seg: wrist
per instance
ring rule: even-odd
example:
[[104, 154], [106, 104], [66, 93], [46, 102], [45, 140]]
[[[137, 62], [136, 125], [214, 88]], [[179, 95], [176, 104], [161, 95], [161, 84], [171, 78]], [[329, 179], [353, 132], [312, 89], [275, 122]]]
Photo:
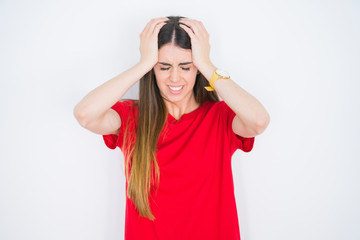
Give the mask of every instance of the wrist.
[[230, 78], [229, 74], [225, 71], [220, 69], [216, 69], [216, 70], [209, 80], [209, 85], [211, 86], [207, 86], [204, 88], [208, 91], [215, 91], [215, 90], [214, 86], [218, 79], [228, 79]]
[[135, 65], [138, 69], [139, 67], [142, 71], [143, 72], [147, 73], [147, 72], [151, 71], [155, 64], [149, 63], [144, 61], [140, 61]]
[[217, 68], [210, 62], [207, 63], [202, 65], [198, 67], [198, 70], [203, 74], [205, 78], [209, 81], [212, 75], [213, 75]]

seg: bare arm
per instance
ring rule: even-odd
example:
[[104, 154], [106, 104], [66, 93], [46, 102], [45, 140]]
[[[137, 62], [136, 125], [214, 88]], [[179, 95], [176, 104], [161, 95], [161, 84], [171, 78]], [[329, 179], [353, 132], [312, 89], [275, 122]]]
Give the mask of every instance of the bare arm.
[[111, 133], [116, 134], [121, 124], [120, 118], [117, 113], [113, 110], [111, 108], [116, 102], [120, 100], [125, 93], [144, 75], [151, 69], [144, 64], [138, 63], [133, 67], [109, 80], [93, 90], [84, 97], [74, 108], [74, 114], [81, 126], [97, 134], [109, 134]]
[[[233, 120], [232, 125], [233, 132], [238, 135], [244, 137], [253, 137], [263, 132], [269, 124], [270, 118], [269, 114], [260, 102], [254, 97], [230, 79], [218, 79], [214, 85], [215, 90], [226, 103], [236, 114]], [[192, 47], [193, 61], [201, 73], [209, 80], [217, 68], [211, 63], [209, 56], [210, 49], [209, 36], [202, 22], [191, 19], [181, 19], [181, 22], [188, 26], [180, 25], [189, 35], [191, 37]]]
[[122, 73], [109, 80], [93, 90], [84, 97], [74, 108], [74, 115], [80, 124], [83, 127], [95, 133], [104, 135], [107, 134], [118, 134], [121, 124], [121, 120], [119, 116], [111, 107], [124, 96], [125, 93], [142, 77], [149, 71], [151, 70], [158, 60], [158, 43], [157, 45], [159, 31], [164, 24], [167, 18], [157, 18], [151, 20], [145, 27], [140, 36], [141, 41], [140, 45], [141, 59], [136, 65]]
[[[226, 103], [236, 114], [233, 120], [232, 124], [232, 128], [235, 134], [244, 137], [253, 137], [260, 134], [265, 130], [268, 125], [270, 121], [270, 117], [268, 113], [264, 107], [256, 98], [246, 91], [235, 82], [231, 79], [220, 79], [215, 82], [214, 87], [216, 91], [219, 95]], [[216, 69], [216, 67], [210, 63], [209, 64], [201, 66], [201, 70], [204, 74], [207, 79], [209, 80]]]

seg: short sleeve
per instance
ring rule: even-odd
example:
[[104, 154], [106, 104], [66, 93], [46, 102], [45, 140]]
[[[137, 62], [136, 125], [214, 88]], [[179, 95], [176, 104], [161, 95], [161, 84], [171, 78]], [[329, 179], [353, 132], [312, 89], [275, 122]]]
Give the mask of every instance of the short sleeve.
[[227, 129], [228, 135], [230, 139], [232, 152], [233, 152], [237, 149], [240, 149], [245, 152], [249, 152], [252, 150], [254, 143], [255, 138], [254, 137], [248, 138], [237, 135], [236, 135], [232, 129], [232, 124], [233, 120], [236, 115], [234, 111], [223, 101], [221, 101], [222, 106], [226, 120], [227, 124]]
[[124, 133], [125, 128], [126, 130], [126, 125], [129, 121], [128, 122], [129, 118], [133, 117], [133, 113], [132, 111], [134, 103], [134, 101], [132, 100], [128, 100], [124, 101], [118, 101], [110, 108], [116, 111], [118, 113], [121, 120], [121, 124], [118, 135], [114, 134], [103, 135], [103, 139], [105, 143], [106, 146], [111, 149], [115, 149], [117, 147], [121, 148], [121, 147], [123, 143]]

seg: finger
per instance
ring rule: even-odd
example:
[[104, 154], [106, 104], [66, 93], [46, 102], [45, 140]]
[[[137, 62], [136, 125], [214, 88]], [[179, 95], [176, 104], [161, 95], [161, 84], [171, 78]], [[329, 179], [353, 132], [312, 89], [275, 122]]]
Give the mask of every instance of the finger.
[[183, 23], [187, 28], [188, 28], [192, 30], [192, 31], [196, 36], [196, 31], [194, 27], [194, 25], [192, 21], [188, 19], [180, 19], [179, 22], [180, 27]]
[[209, 37], [209, 34], [206, 29], [203, 23], [204, 22], [199, 21], [199, 25], [201, 30], [203, 31], [201, 32], [205, 35], [203, 36]]
[[159, 23], [164, 22], [170, 19], [163, 17], [159, 17], [161, 18], [155, 18], [149, 21], [145, 27], [142, 33], [140, 34], [144, 35], [148, 35], [153, 33], [155, 26]]
[[158, 24], [167, 20], [169, 19], [165, 18], [162, 18], [163, 17], [159, 18], [155, 18], [151, 20], [148, 24], [144, 33], [147, 35], [152, 34], [154, 30], [154, 29]]
[[196, 21], [197, 20], [191, 19], [181, 19], [180, 23], [181, 22], [184, 23], [193, 31], [195, 35], [198, 35], [199, 34], [198, 27]]
[[181, 23], [178, 25], [187, 32], [191, 39], [194, 39], [195, 37], [195, 35], [192, 29], [186, 25]]
[[148, 31], [149, 28], [153, 20], [152, 18], [145, 26], [143, 30], [140, 35], [143, 34]]
[[192, 19], [184, 19], [183, 23], [190, 26], [190, 27], [197, 36], [208, 36], [208, 34], [202, 22]]
[[156, 36], [158, 36], [160, 30], [166, 23], [167, 22], [162, 22], [158, 24], [157, 24], [154, 29], [152, 34]]

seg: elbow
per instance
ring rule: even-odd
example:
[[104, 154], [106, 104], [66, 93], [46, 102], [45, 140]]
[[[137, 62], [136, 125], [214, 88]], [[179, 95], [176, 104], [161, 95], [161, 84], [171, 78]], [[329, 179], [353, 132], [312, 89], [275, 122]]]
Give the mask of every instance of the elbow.
[[270, 117], [268, 113], [265, 113], [263, 117], [259, 118], [259, 119], [256, 124], [256, 128], [255, 129], [256, 135], [258, 135], [264, 132], [268, 125], [269, 125], [270, 121]]
[[74, 108], [73, 110], [73, 114], [76, 119], [82, 127], [87, 128], [89, 122], [88, 119], [88, 114], [86, 112], [85, 108], [81, 107], [78, 103]]

